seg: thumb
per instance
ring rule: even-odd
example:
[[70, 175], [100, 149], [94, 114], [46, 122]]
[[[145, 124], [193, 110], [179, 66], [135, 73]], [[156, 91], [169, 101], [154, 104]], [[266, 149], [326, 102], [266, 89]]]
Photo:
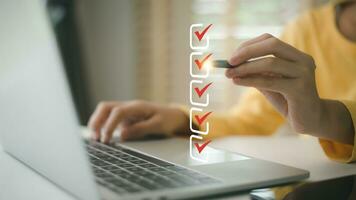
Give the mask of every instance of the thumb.
[[156, 130], [157, 126], [157, 120], [153, 117], [146, 120], [143, 120], [126, 126], [122, 127], [121, 135], [121, 139], [122, 141], [129, 140], [133, 140], [142, 138], [146, 135], [150, 133], [154, 133]]

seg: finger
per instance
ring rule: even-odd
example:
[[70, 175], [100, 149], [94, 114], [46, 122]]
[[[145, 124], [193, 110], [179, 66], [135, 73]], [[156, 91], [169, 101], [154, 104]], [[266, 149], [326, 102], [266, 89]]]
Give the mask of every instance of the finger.
[[255, 60], [246, 62], [240, 65], [236, 68], [232, 68], [227, 70], [225, 75], [229, 78], [238, 77], [243, 77], [255, 74], [273, 74], [288, 78], [294, 78], [300, 76], [299, 68], [298, 67], [294, 67], [292, 62], [288, 61], [274, 57], [265, 57], [267, 58], [262, 58]]
[[241, 86], [254, 87], [258, 89], [261, 89], [269, 91], [278, 92], [284, 94], [288, 93], [288, 88], [290, 88], [291, 80], [292, 79], [278, 78], [274, 77], [258, 76], [250, 76], [252, 77], [239, 78], [241, 77], [235, 78], [233, 78], [233, 82], [236, 84]]
[[103, 102], [99, 103], [94, 112], [91, 116], [88, 123], [89, 129], [90, 127], [93, 131], [92, 135], [93, 139], [98, 140], [100, 137], [100, 131], [102, 127], [109, 115], [111, 110], [114, 106], [118, 106], [120, 104], [117, 102]]
[[241, 48], [233, 55], [229, 62], [232, 65], [238, 65], [251, 59], [269, 55], [273, 55], [282, 59], [285, 59], [291, 61], [296, 61], [303, 60], [304, 58], [304, 54], [293, 47], [285, 43], [274, 37], [271, 37]]
[[[241, 44], [238, 49], [235, 50], [232, 57], [236, 54], [237, 54], [238, 50], [244, 47], [248, 46], [257, 42], [259, 42], [271, 37], [274, 37], [271, 34], [265, 33], [261, 35], [252, 39], [246, 41]], [[230, 60], [228, 61], [231, 66]]]
[[246, 41], [242, 43], [239, 47], [240, 48], [248, 46], [257, 42], [259, 42], [269, 38], [274, 37], [271, 34], [265, 33], [261, 35], [252, 39]]
[[105, 143], [108, 143], [112, 137], [113, 133], [117, 127], [124, 119], [141, 118], [146, 118], [148, 115], [147, 111], [148, 109], [144, 107], [144, 105], [134, 103], [132, 104], [128, 104], [118, 107], [113, 108], [106, 122], [105, 123], [103, 133], [103, 140], [101, 140]]
[[136, 123], [126, 126], [122, 128], [121, 136], [121, 140], [123, 141], [130, 140], [139, 139], [143, 137], [147, 134], [151, 133], [155, 133], [157, 131], [157, 127], [158, 121], [156, 117], [155, 117], [148, 118], [150, 119], [140, 121]]

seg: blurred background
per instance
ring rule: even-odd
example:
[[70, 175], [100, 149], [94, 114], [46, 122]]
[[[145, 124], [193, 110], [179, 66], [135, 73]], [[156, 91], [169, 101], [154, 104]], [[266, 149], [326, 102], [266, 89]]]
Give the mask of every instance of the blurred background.
[[[241, 42], [264, 33], [270, 33], [278, 37], [283, 30], [283, 26], [299, 14], [308, 9], [319, 6], [328, 0], [180, 0], [105, 0], [101, 1], [87, 0], [47, 0], [48, 15], [53, 26], [71, 85], [81, 122], [85, 124], [98, 102], [105, 100], [117, 100], [122, 101], [136, 99], [142, 99], [162, 103], [173, 103], [187, 104], [189, 100], [189, 55], [191, 51], [189, 45], [189, 26], [193, 23], [214, 24], [209, 31], [210, 45], [207, 51], [213, 53], [214, 58], [228, 59], [231, 54]], [[239, 96], [247, 89], [235, 86], [224, 78], [224, 70], [216, 69], [211, 72], [208, 82], [214, 82], [209, 91], [210, 95], [210, 109], [221, 111], [238, 102]]]

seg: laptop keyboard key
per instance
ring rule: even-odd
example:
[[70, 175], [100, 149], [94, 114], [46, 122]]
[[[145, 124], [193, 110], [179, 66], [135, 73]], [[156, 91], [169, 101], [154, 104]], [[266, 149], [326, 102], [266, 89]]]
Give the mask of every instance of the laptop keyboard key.
[[145, 168], [156, 168], [157, 166], [158, 165], [149, 164], [151, 163], [148, 163], [140, 165], [140, 167]]
[[135, 173], [143, 170], [143, 169], [139, 167], [133, 166], [133, 167], [126, 169], [129, 171]]
[[127, 186], [127, 183], [124, 182], [117, 179], [113, 181], [111, 181], [109, 182], [121, 188]]
[[155, 183], [145, 180], [141, 179], [137, 179], [133, 181], [135, 183], [149, 190], [154, 190], [159, 188], [163, 188], [161, 187]]
[[136, 175], [143, 176], [154, 175], [154, 174], [146, 170], [142, 169], [143, 170], [138, 171], [135, 173]]
[[148, 163], [142, 160], [133, 160], [131, 161], [130, 162], [130, 163], [139, 165], [142, 164], [146, 164]]
[[97, 174], [105, 173], [106, 172], [99, 168], [93, 168], [93, 169], [94, 174], [98, 175]]
[[116, 167], [118, 166], [111, 165], [107, 165], [105, 166], [101, 166], [101, 168], [106, 170], [109, 171], [119, 170], [121, 168]]
[[101, 173], [97, 174], [97, 177], [105, 179], [105, 178], [109, 178], [113, 177], [113, 175], [109, 173], [103, 172], [105, 173]]
[[163, 168], [157, 167], [153, 167], [155, 168], [151, 168], [148, 170], [155, 172], [157, 172], [168, 171]]

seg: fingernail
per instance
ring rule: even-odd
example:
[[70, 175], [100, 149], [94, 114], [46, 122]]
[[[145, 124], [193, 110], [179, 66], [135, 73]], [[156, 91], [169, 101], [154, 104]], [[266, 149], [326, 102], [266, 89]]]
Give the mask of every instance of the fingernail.
[[100, 142], [105, 143], [106, 143], [107, 139], [107, 137], [108, 137], [106, 133], [102, 134], [102, 137], [100, 138]]
[[233, 61], [232, 63], [233, 59], [234, 58], [230, 58], [228, 61], [229, 64], [232, 65], [233, 65]]
[[104, 137], [101, 137], [100, 140], [101, 143], [104, 143]]

